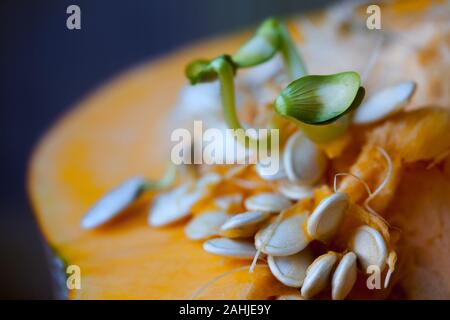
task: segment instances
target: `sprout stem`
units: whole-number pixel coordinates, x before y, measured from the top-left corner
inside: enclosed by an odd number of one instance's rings
[[[228,127],[231,129],[236,130],[235,132],[240,135],[244,135],[244,139],[236,139],[240,142],[243,140],[246,147],[253,146],[259,147],[260,144],[267,141],[267,145],[270,149],[270,135],[267,135],[264,139],[253,138],[245,135],[245,130],[241,124],[236,113],[234,83],[234,70],[233,66],[226,57],[222,56],[215,59],[211,62],[211,66],[215,71],[217,73],[220,84],[221,98],[224,117]],[[252,143],[249,141],[256,141],[256,143]]]
[[[225,120],[229,128],[234,129],[241,129],[242,127],[236,113],[235,101],[234,80],[234,72],[233,68],[229,62],[223,57],[215,58],[211,63],[212,68],[216,71],[219,79],[222,104],[223,111]]]
[[[241,47],[238,51],[232,58],[234,63],[240,68],[251,67],[266,62],[278,52],[282,54],[290,80],[292,81],[306,74],[305,67],[293,41],[290,36],[285,24],[273,18],[271,18],[264,21],[260,26],[253,37]]]

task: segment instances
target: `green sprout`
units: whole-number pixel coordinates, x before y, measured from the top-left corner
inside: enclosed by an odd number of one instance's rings
[[[244,68],[255,66],[270,60],[277,52],[280,46],[280,39],[278,27],[279,23],[274,19],[266,19],[257,30],[254,36],[239,49],[237,53],[233,55],[233,60],[239,67]]]
[[[201,59],[192,62],[185,68],[186,75],[192,85],[219,79],[223,113],[228,127],[239,133],[243,132],[243,128],[237,116],[235,104],[234,77],[238,69],[252,67],[263,63],[271,59],[279,51],[283,57],[289,77],[293,80],[281,93],[274,103],[275,111],[282,116],[296,123],[310,139],[318,143],[326,142],[345,132],[349,123],[349,117],[344,116],[349,112],[358,107],[364,96],[364,88],[360,86],[361,82],[358,74],[354,72],[345,72],[332,75],[305,75],[306,71],[301,58],[284,24],[272,18],[263,22],[253,37],[240,48],[234,56],[222,55],[211,60]],[[246,147],[253,138],[245,136]],[[262,139],[267,141],[268,137]]]
[[[235,71],[236,69],[234,64],[231,60],[230,56],[226,55],[222,55],[212,60],[207,62],[204,60],[197,60],[188,65],[186,69],[186,75],[192,84],[196,84],[200,82],[206,82],[219,79],[222,104],[223,111],[225,120],[229,128],[234,129],[241,129],[242,127],[236,113],[235,103],[234,80]]]
[[[256,146],[263,141],[245,135],[245,130],[239,120],[236,111],[235,101],[234,78],[236,71],[236,66],[229,55],[223,55],[217,57],[210,61],[206,62],[206,60],[197,60],[188,65],[186,69],[186,74],[192,85],[201,82],[206,82],[218,79],[220,84],[221,101],[224,118],[227,125],[230,129],[234,129],[236,134],[243,139],[238,139],[238,141],[243,142],[246,147],[251,146]],[[268,146],[270,146],[270,137],[268,134],[264,139]],[[253,140],[255,144],[249,142]]]
[[[252,67],[263,63],[269,60],[278,52],[282,54],[287,70],[290,79],[293,80],[306,74],[305,68],[302,60],[289,34],[285,25],[274,18],[266,19],[257,30],[255,34],[248,42],[244,44],[232,58],[233,62],[240,68]]]
[[[241,129],[242,127],[236,113],[235,102],[234,81],[234,77],[235,71],[232,64],[227,56],[222,56],[213,60],[210,64],[213,69],[217,74],[219,79],[220,85],[221,98],[225,120],[228,125],[230,129]]]

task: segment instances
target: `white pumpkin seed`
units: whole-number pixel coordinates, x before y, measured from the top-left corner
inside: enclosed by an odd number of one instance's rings
[[[264,236],[263,236],[260,244],[250,266],[249,271],[251,273],[253,273],[255,267],[261,253],[261,248],[264,248],[266,245],[270,240],[274,232],[284,217],[287,211],[289,210],[284,210],[272,221],[269,228]],[[256,238],[255,241],[256,243]]]
[[[279,212],[291,206],[291,202],[283,196],[279,194],[273,193],[265,192],[254,195],[250,197],[245,200],[245,206],[246,210],[252,211],[275,212]]]
[[[206,241],[203,245],[204,250],[210,253],[218,255],[236,258],[247,259],[252,259],[256,253],[256,249],[253,243],[246,241],[240,240],[236,240],[225,238],[217,238]]]
[[[251,180],[240,178],[234,178],[233,177],[232,182],[241,188],[248,190],[252,190],[265,187],[267,185],[260,181]]]
[[[221,226],[220,231],[220,235],[230,238],[243,237],[248,237],[252,236],[257,232],[261,225],[270,215],[269,213],[265,212],[257,211],[252,212],[247,212],[235,215],[231,217]]]
[[[308,215],[306,211],[305,213],[295,214],[283,219],[278,225],[274,226],[275,222],[273,222],[261,229],[255,236],[255,243],[256,247],[266,254],[276,256],[286,256],[296,254],[305,248],[309,244],[310,240],[305,233],[303,227]],[[268,242],[266,239],[271,235],[271,236]],[[266,246],[262,247],[265,242]]]
[[[156,227],[161,227],[178,221],[188,216],[191,212],[192,206],[201,199],[207,196],[211,188],[217,185],[222,180],[221,176],[215,173],[208,173],[199,179],[193,187],[192,182],[184,184],[168,192],[162,194],[156,197],[150,210],[148,220],[149,224]]]
[[[219,234],[220,228],[223,224],[229,217],[229,215],[222,211],[216,211],[214,212],[206,212],[193,218],[185,228],[185,233],[188,238],[192,240],[199,240],[208,238]]]
[[[215,186],[216,185],[220,182],[222,181],[222,177],[219,174],[212,172],[206,174],[197,181],[196,186],[197,189],[203,189]]]
[[[353,122],[357,124],[365,124],[375,122],[387,117],[399,111],[407,104],[414,93],[416,88],[415,82],[411,81],[403,81],[392,86],[383,89],[377,92],[372,95],[356,109],[353,118]]]
[[[145,179],[141,177],[136,177],[127,180],[104,196],[94,204],[81,221],[81,227],[85,229],[89,229],[98,227],[106,223],[123,212],[127,208],[132,204],[141,193],[146,183]]]
[[[343,300],[349,293],[353,287],[356,281],[357,277],[356,255],[352,252],[348,252],[343,256],[336,269],[333,275],[332,282],[332,300]]]
[[[288,181],[283,181],[278,187],[278,191],[283,195],[289,199],[292,200],[298,200],[310,198],[313,196],[313,188],[309,186],[305,186],[292,183]]]
[[[294,255],[288,256],[277,257],[268,255],[268,264],[270,269],[272,273],[279,281],[285,285],[290,287],[299,288],[302,286],[304,279],[306,275],[306,271],[308,267],[313,261],[313,257],[310,250],[308,248]]]
[[[382,272],[384,268],[386,263],[387,254],[387,250],[385,242],[382,236],[378,231],[371,227],[365,225],[356,229],[350,243],[350,247],[353,252],[355,252],[364,272],[366,271],[369,266],[374,265],[379,267]]]
[[[288,179],[294,182],[311,185],[318,181],[322,176],[326,168],[326,164],[327,160],[324,152],[317,147],[316,145],[300,132],[295,132],[289,139],[286,145],[283,157],[284,166]]]
[[[326,241],[330,239],[338,230],[340,224],[349,205],[349,196],[343,192],[336,192],[322,200],[310,216],[307,223],[307,230],[310,236],[317,240]]]
[[[231,210],[233,208],[238,206],[242,203],[243,197],[241,194],[230,194],[232,195],[228,195],[221,197],[215,199],[215,203],[219,209],[223,210],[227,212]]]
[[[279,157],[278,165],[279,165],[278,171],[277,171],[273,174],[272,169],[269,164],[265,165],[262,163],[258,163],[256,166],[256,171],[261,178],[268,181],[271,181],[283,179],[287,177],[284,169],[283,162]]]
[[[148,221],[151,226],[159,227],[167,225],[187,217],[191,212],[191,207],[204,196],[204,192],[200,190],[191,190],[192,188],[190,184],[186,183],[168,192],[161,194],[154,199],[153,204],[150,209]]]
[[[329,282],[331,272],[337,260],[337,254],[331,251],[327,253],[322,255],[315,259],[313,263],[309,266],[306,272],[306,276],[303,283],[301,290],[301,295],[307,298],[311,298],[326,288]]]

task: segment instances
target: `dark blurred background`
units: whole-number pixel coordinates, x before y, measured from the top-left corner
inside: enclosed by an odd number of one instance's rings
[[[43,241],[34,221],[25,192],[25,181],[27,165],[31,150],[48,127],[69,107],[107,80],[132,66],[175,49],[192,41],[254,25],[267,16],[294,14],[320,7],[335,1],[327,0],[125,0],[87,0],[83,1],[47,0],[0,0],[0,104],[1,108],[0,139],[1,160],[0,213],[0,298],[24,298],[39,299],[52,298],[50,275],[47,268]],[[82,30],[67,30],[66,25],[66,7],[76,3],[81,9]]]

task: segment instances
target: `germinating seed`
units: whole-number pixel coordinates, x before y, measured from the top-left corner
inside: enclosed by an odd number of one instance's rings
[[[290,287],[299,288],[302,286],[304,279],[306,275],[306,271],[308,267],[313,261],[313,257],[311,252],[308,248],[294,255],[288,256],[277,257],[268,255],[268,264],[270,269],[272,273],[279,281],[285,285]]]
[[[275,193],[270,193],[266,192],[264,193],[260,193],[250,197],[245,200],[245,206],[246,210],[253,211],[275,212],[279,212],[291,206],[291,202],[283,196]]]
[[[146,182],[145,178],[137,177],[127,180],[117,187],[105,195],[98,201],[94,205],[83,218],[80,225],[85,229],[89,229],[98,227],[108,222],[121,213],[134,202],[141,193]]]
[[[343,192],[337,192],[322,200],[308,219],[307,228],[309,235],[315,239],[324,241],[328,240],[337,232],[345,212],[349,205],[349,196]]]
[[[382,236],[378,231],[371,227],[365,225],[356,229],[350,243],[350,248],[356,255],[364,271],[366,271],[369,266],[374,265],[379,267],[381,271],[384,269],[386,262],[387,254],[387,250],[385,242]]]
[[[313,263],[309,266],[306,272],[306,276],[303,283],[301,290],[301,295],[307,298],[311,298],[326,288],[329,283],[330,275],[335,264],[337,260],[337,254],[334,252],[329,252],[326,254],[322,255],[315,259]]]
[[[276,256],[286,256],[296,254],[305,248],[310,241],[305,233],[303,229],[303,225],[308,216],[307,211],[303,213],[295,214],[283,219],[276,227],[273,222],[261,229],[255,236],[255,243],[256,247],[266,254]],[[268,238],[271,232],[272,235],[267,242],[267,236]],[[265,243],[267,244],[263,247],[261,246]]]
[[[357,275],[356,255],[352,252],[349,252],[343,256],[336,269],[333,275],[332,282],[332,300],[343,300],[349,293],[353,287],[356,281]]]
[[[230,257],[242,259],[252,259],[256,253],[256,249],[253,243],[246,241],[240,240],[236,240],[225,238],[216,238],[206,241],[203,245],[203,249],[208,252],[217,255]]]
[[[313,197],[313,188],[309,186],[300,185],[287,181],[283,181],[278,187],[278,191],[284,196],[291,200],[298,200],[305,199]]]
[[[229,217],[229,215],[222,211],[216,211],[212,212],[206,212],[199,215],[193,218],[185,228],[185,233],[188,238],[192,240],[199,240],[208,238],[219,234],[220,228],[223,224]]]
[[[270,215],[269,213],[265,212],[257,211],[252,212],[247,212],[235,215],[229,218],[222,226],[220,230],[220,235],[230,238],[243,237],[248,237],[252,236],[257,232],[261,225]]]
[[[286,145],[283,157],[284,168],[289,179],[293,182],[312,185],[321,178],[326,168],[326,158],[325,153],[321,150],[312,142],[307,138],[301,132],[297,132],[290,137]]]
[[[404,81],[383,89],[377,92],[372,95],[356,109],[353,119],[353,122],[359,124],[366,124],[378,121],[399,111],[407,104],[414,93],[416,86],[415,82],[411,81]]]

